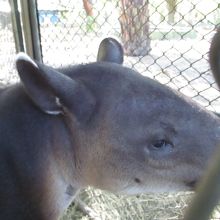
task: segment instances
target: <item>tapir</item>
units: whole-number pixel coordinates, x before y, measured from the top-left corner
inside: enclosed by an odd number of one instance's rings
[[[56,69],[33,60],[23,53],[18,55],[16,61],[16,67],[21,81],[0,90],[0,219],[9,220],[57,220],[72,201],[77,191],[88,186],[110,191],[114,193],[135,194],[150,192],[159,192],[183,190],[192,190],[203,175],[205,169],[220,142],[220,119],[213,113],[207,110],[183,95],[122,65],[123,55],[120,44],[110,38],[100,45],[100,50],[97,62]],[[211,58],[217,62],[211,62],[213,71],[219,74],[219,54],[214,51]],[[109,49],[111,44],[117,49]]]

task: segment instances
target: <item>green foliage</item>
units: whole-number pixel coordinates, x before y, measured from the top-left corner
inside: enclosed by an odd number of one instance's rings
[[[191,30],[186,32],[180,32],[173,30],[169,31],[155,31],[150,34],[150,39],[153,40],[174,40],[187,39],[187,38],[191,39],[195,39],[197,36],[197,32],[195,30]]]
[[[87,16],[86,21],[86,31],[89,32],[95,32],[95,28],[96,22],[95,18],[94,18],[91,16]]]

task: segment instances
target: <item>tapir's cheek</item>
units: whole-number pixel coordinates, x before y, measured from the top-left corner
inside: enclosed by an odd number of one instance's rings
[[[145,157],[146,164],[151,167],[161,169],[159,168],[163,167],[163,169],[168,169],[174,166],[175,166],[176,158],[178,157],[178,153],[177,149],[173,148],[165,149],[152,149],[152,147],[147,146],[143,148],[143,153]]]

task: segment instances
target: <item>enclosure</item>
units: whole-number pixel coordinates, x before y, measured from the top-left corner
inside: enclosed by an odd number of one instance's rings
[[[17,75],[14,69],[14,60],[17,52],[24,51],[37,60],[55,67],[65,66],[96,61],[98,46],[102,39],[106,37],[113,37],[119,40],[123,45],[125,53],[124,65],[132,68],[144,75],[159,81],[185,94],[212,111],[220,114],[220,94],[210,71],[208,60],[208,53],[211,40],[220,21],[220,0],[214,0],[133,0],[50,0],[46,1],[42,0],[0,0],[0,80],[2,84],[9,84],[17,81]],[[135,197],[128,197],[116,196],[109,193],[89,188],[80,194],[75,202],[69,209],[63,219],[147,219],[151,220],[174,219],[182,219],[184,211],[192,197],[192,193],[188,193],[148,195],[142,195]],[[210,219],[220,219],[220,214],[217,207]]]

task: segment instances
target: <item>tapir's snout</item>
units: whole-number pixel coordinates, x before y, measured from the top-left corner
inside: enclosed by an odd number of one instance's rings
[[[191,189],[193,191],[194,191],[197,185],[198,181],[193,181],[189,182],[186,182],[186,186],[190,187],[188,188]]]

